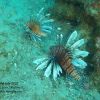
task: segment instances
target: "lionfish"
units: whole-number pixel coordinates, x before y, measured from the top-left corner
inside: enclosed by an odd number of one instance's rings
[[[77,80],[79,80],[81,78],[79,74],[76,69],[77,68],[84,69],[87,65],[87,64],[82,58],[86,57],[87,55],[88,57],[89,52],[81,50],[80,51],[80,47],[86,42],[84,41],[86,40],[82,39],[76,41],[77,37],[77,31],[74,31],[70,36],[65,46],[60,43],[56,45],[50,47],[49,52],[47,57],[43,57],[39,59],[37,59],[34,61],[32,62],[38,65],[38,68],[37,66],[36,70],[41,69],[47,68],[46,69],[44,75],[44,76],[49,77],[52,72],[53,74],[53,79],[56,80],[58,76],[60,76],[63,71],[64,71],[69,75],[76,79]],[[61,35],[63,34],[59,35],[61,39],[63,39],[63,35]]]
[[[49,14],[44,14],[44,8],[41,8],[37,15],[31,20],[28,22],[27,23],[26,27],[28,28],[26,29],[28,33],[30,33],[31,38],[36,41],[39,40],[41,40],[41,36],[42,37],[46,36],[47,33],[51,33],[52,29],[52,24],[51,23],[55,20],[51,19],[49,19],[47,18],[51,15],[48,13]]]

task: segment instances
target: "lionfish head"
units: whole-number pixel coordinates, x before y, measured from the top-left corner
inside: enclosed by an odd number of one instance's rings
[[[54,60],[54,62],[59,64],[60,60],[63,58],[66,53],[66,50],[64,46],[62,45],[54,45],[56,46],[51,46],[49,50],[49,55],[47,56]]]

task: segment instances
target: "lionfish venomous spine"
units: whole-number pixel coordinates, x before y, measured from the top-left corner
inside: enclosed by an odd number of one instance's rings
[[[89,52],[82,50],[80,50],[80,47],[86,42],[84,41],[86,40],[82,39],[76,41],[78,33],[77,35],[77,31],[74,31],[70,36],[65,46],[59,43],[59,44],[52,46],[50,48],[49,54],[45,57],[43,57],[39,59],[33,61],[33,63],[37,64],[38,65],[37,69],[42,69],[46,68],[44,75],[44,76],[48,77],[52,74],[50,73],[53,73],[53,78],[55,81],[57,77],[60,76],[61,72],[62,74],[64,70],[65,72],[73,77],[78,80],[80,79],[80,76],[77,71],[77,68],[84,69],[87,65],[87,63],[82,59],[87,56],[88,56]],[[61,39],[59,40],[62,40],[63,35],[61,33],[60,37]]]

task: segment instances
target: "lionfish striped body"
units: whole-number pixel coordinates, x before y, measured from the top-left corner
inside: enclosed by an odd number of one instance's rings
[[[87,65],[87,63],[82,59],[87,56],[88,56],[89,52],[81,50],[80,49],[81,46],[85,43],[84,39],[79,39],[81,40],[76,41],[77,35],[77,31],[74,31],[71,35],[67,41],[66,45],[62,45],[61,43],[63,36],[62,34],[58,35],[58,40],[57,38],[58,44],[50,47],[50,50],[48,56],[44,57],[41,58],[34,61],[32,62],[38,65],[37,69],[42,69],[46,68],[44,75],[44,76],[49,77],[51,74],[53,70],[53,78],[55,81],[57,77],[60,76],[61,72],[62,74],[64,70],[67,74],[68,74],[73,77],[77,80],[81,79],[80,78],[80,75],[78,74],[77,69],[84,69]]]
[[[58,63],[64,71],[68,74],[72,76],[76,79],[79,80],[80,78],[80,77],[74,68],[71,62],[72,60],[70,53],[70,51],[65,48],[63,47],[65,46],[59,45],[55,45],[57,46],[52,46],[50,49],[50,56],[51,56],[56,60],[54,62]]]

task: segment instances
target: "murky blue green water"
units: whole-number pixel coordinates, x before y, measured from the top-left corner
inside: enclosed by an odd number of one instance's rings
[[[26,34],[25,26],[27,22],[38,13],[40,9],[44,7],[47,12],[54,5],[53,0],[49,1],[50,0],[0,0],[0,100],[99,100],[100,96],[99,91],[98,93],[97,89],[90,87],[92,86],[88,76],[84,76],[84,85],[83,82],[77,82],[70,79],[66,79],[66,77],[62,75],[63,76],[59,77],[55,82],[52,77],[45,78],[44,74],[44,70],[36,70],[37,65],[33,64],[33,61],[40,57],[47,54],[48,53],[48,49],[50,45],[55,44],[56,31],[57,27],[62,26],[64,27],[64,30],[62,28],[62,35],[64,31],[68,33],[68,32],[76,30],[80,33],[79,36],[86,36],[84,28],[82,31],[82,24],[78,27],[74,27],[74,25],[76,25],[74,21],[72,21],[72,25],[73,26],[69,25],[71,21],[67,20],[67,26],[65,26],[65,22],[62,23],[56,20],[54,23],[55,28],[54,28],[53,32],[46,37],[43,37],[40,42],[39,40],[35,41],[29,38],[31,37]],[[68,38],[69,35],[64,35],[67,36],[63,38]],[[88,34],[89,29],[88,28],[87,32]],[[89,37],[85,38],[88,39]],[[71,10],[73,9],[72,7]]]

